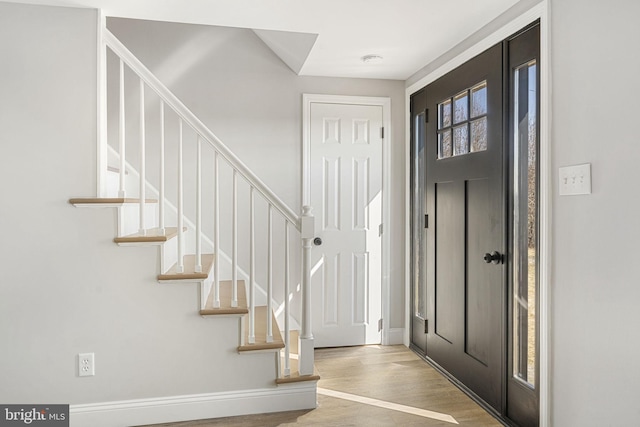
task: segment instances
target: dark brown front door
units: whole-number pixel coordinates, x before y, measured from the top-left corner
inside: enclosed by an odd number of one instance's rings
[[[414,97],[414,110],[419,111],[422,105],[426,111],[426,211],[428,218],[426,242],[427,317],[429,321],[426,337],[426,356],[453,376],[495,409],[502,413],[502,381],[504,370],[504,338],[505,295],[503,254],[505,250],[505,190],[503,170],[503,51],[500,43],[431,84]]]

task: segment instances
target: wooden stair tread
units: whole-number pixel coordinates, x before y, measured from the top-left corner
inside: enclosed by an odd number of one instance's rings
[[[267,327],[266,317],[267,311],[267,306],[257,306],[255,309],[255,344],[249,344],[248,335],[249,337],[249,324],[248,315],[245,323],[244,340],[245,344],[238,347],[238,352],[244,352],[266,350],[276,350],[284,348],[284,342],[274,315],[271,312],[273,329],[273,341],[268,343],[266,339]]]
[[[290,369],[291,373],[290,376],[282,376],[276,379],[276,384],[287,384],[308,381],[317,381],[321,378],[314,366],[314,373],[311,375],[300,375],[298,368],[298,360],[293,358],[290,361]],[[281,362],[282,369],[284,369],[284,361]]]
[[[69,203],[75,205],[113,205],[115,206],[125,204],[136,204],[141,202],[139,198],[119,198],[73,198],[69,199]],[[145,203],[156,203],[159,202],[155,199],[145,199]]]
[[[114,238],[114,243],[142,243],[161,242],[165,242],[169,240],[177,235],[177,227],[165,227],[165,233],[161,235],[160,229],[156,228],[148,229],[144,235],[139,232],[124,236]],[[183,226],[183,231],[187,231],[187,228]]]
[[[212,288],[207,299],[204,309],[200,310],[200,315],[221,315],[244,314],[248,314],[248,309],[245,284],[244,280],[237,280],[237,291],[238,307],[231,307],[232,293],[232,280],[227,280],[225,281],[220,281],[220,308],[213,308],[214,296],[214,289]]]
[[[207,278],[213,266],[214,256],[213,254],[202,254],[202,272],[195,272],[196,256],[192,254],[190,255],[185,255],[183,259],[184,265],[184,272],[180,273],[177,272],[177,263],[175,264],[165,273],[158,275],[158,281],[170,281],[183,280],[188,281],[199,280],[203,280]]]

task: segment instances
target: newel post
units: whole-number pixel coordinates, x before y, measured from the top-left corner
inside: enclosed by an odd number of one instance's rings
[[[310,290],[311,280],[311,259],[310,254],[315,233],[315,220],[310,206],[303,206],[303,210],[301,218],[302,256],[302,273],[301,282],[302,314],[301,333],[299,337],[299,371],[300,375],[312,375],[314,371],[314,341],[311,322],[311,294]]]

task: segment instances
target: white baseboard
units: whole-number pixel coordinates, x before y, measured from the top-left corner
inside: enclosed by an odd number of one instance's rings
[[[114,427],[194,420],[263,413],[308,409],[316,408],[316,381],[285,385],[266,389],[225,392],[158,398],[142,399],[91,404],[70,405],[70,427]]]
[[[388,328],[387,335],[384,340],[384,345],[399,345],[404,344],[404,338],[405,328]]]

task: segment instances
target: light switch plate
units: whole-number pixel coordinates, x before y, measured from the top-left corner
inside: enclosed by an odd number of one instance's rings
[[[563,167],[559,168],[559,195],[563,196],[568,195],[578,195],[591,194],[591,164],[586,164]]]

